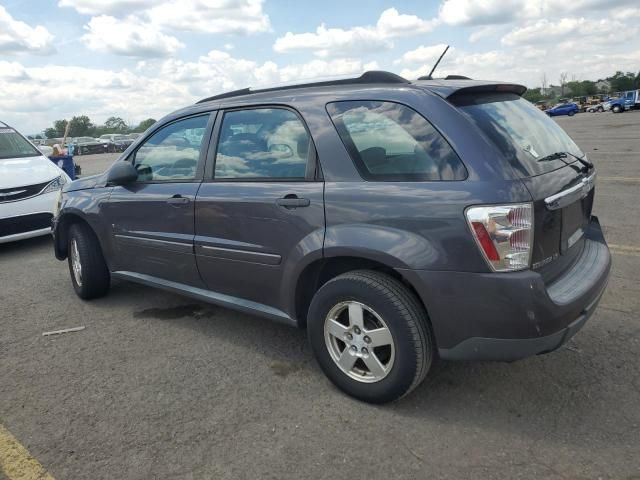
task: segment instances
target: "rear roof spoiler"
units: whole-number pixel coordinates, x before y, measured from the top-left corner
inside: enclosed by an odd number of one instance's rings
[[[527,88],[524,85],[503,83],[492,84],[488,83],[489,84],[476,85],[460,88],[450,94],[447,98],[450,99],[464,95],[469,95],[483,93],[512,93],[521,96],[526,92]]]

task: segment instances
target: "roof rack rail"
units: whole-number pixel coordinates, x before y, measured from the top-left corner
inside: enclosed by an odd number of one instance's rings
[[[394,73],[383,71],[367,71],[358,77],[338,78],[323,80],[310,81],[306,83],[300,83],[257,89],[249,88],[245,88],[208,97],[196,102],[198,104],[211,101],[257,93],[302,88],[314,86],[325,86],[359,84],[392,83],[390,84],[408,84],[412,82]]]

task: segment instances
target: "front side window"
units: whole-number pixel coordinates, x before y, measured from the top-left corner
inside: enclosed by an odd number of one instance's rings
[[[260,108],[225,112],[218,142],[214,175],[216,179],[287,179],[304,180],[311,149],[311,140],[300,118],[292,111],[280,108]]]
[[[196,172],[209,115],[204,115],[181,120],[173,123],[161,129],[155,133],[147,140],[142,145],[136,152],[133,160],[133,164],[138,172],[138,181],[174,181],[193,180],[196,176]]]
[[[411,108],[397,103],[378,101],[346,101],[327,104],[327,109],[342,140],[362,176],[367,180],[392,181],[417,181],[462,180],[466,177],[466,171],[460,159],[440,133],[423,117]]]

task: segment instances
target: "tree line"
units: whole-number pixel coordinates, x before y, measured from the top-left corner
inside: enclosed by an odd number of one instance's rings
[[[569,80],[569,72],[561,72],[558,79],[558,85],[554,85],[549,83],[544,72],[540,82],[541,86],[536,88],[528,89],[523,97],[534,103],[543,100],[553,100],[567,96],[577,97],[590,96],[601,94],[609,95],[618,92],[640,88],[640,72],[636,73],[618,71],[613,75],[599,81],[584,80],[580,81],[573,77]]]
[[[69,121],[65,119],[54,121],[52,127],[45,129],[43,133],[46,138],[59,138],[63,137],[68,123],[69,127],[68,137],[75,137],[87,136],[92,137],[99,137],[100,135],[112,133],[119,134],[123,134],[143,132],[156,122],[154,118],[149,118],[140,122],[137,126],[130,126],[121,117],[110,117],[101,125],[97,125],[91,122],[90,118],[87,115],[73,116]]]

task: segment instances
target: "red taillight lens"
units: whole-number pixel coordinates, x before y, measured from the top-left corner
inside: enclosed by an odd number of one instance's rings
[[[483,250],[487,258],[491,261],[499,261],[500,257],[485,227],[482,223],[478,222],[472,222],[472,226],[479,244]]]
[[[533,211],[531,203],[510,205],[476,206],[468,208],[465,213],[475,239],[491,268],[495,271],[511,271],[529,268],[532,248],[533,234]]]

